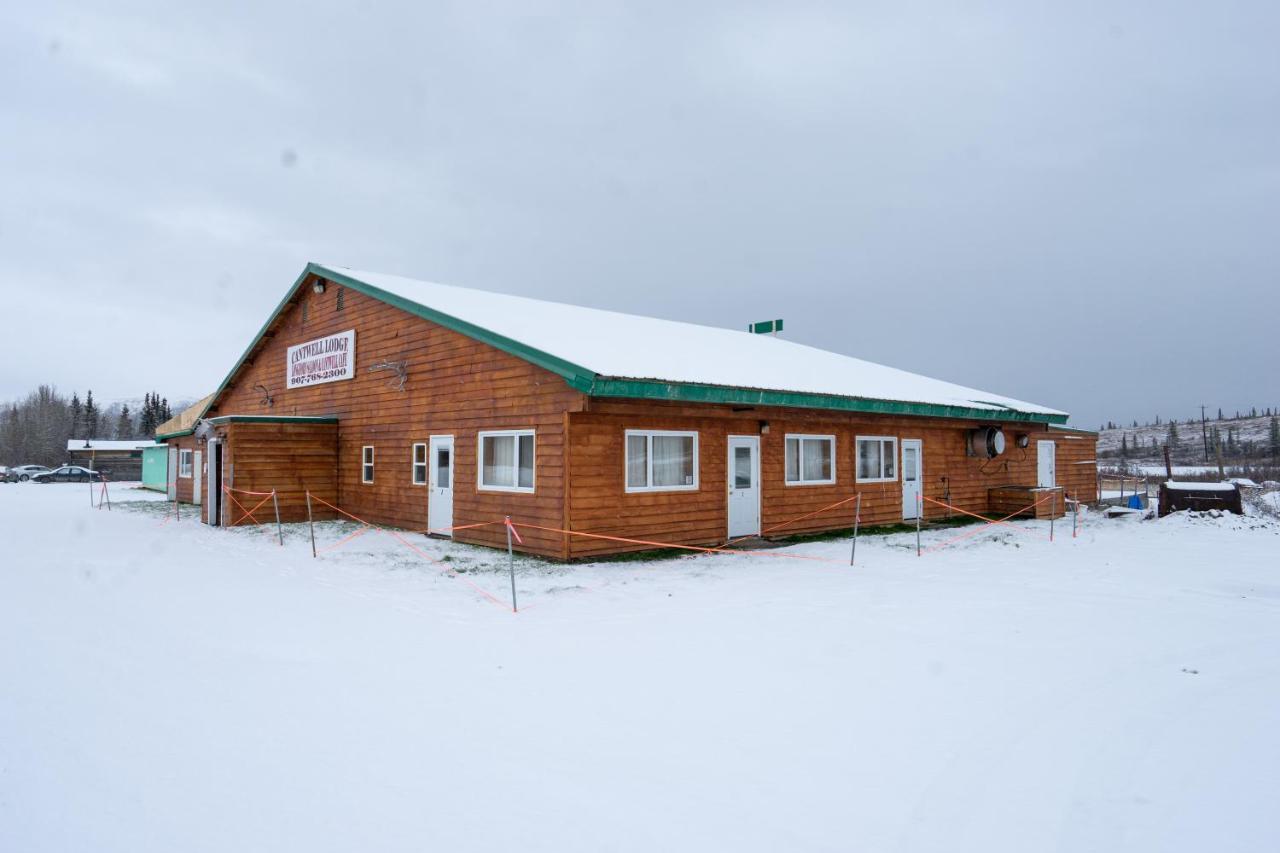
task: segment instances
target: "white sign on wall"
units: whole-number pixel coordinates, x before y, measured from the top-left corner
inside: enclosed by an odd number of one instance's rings
[[[286,370],[287,375],[286,388],[295,388],[353,378],[355,361],[355,330],[353,329],[297,345],[288,347]]]

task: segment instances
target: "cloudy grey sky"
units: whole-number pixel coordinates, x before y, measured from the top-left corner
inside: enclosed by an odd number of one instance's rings
[[[1021,3],[686,4],[294,3],[8,3],[0,29],[0,278],[5,298],[0,400],[45,381],[112,400],[156,388],[173,398],[201,396],[216,385],[308,259],[471,286],[730,327],[782,315],[791,339],[1066,409],[1080,425],[1214,406],[1280,405],[1280,49],[1280,7],[1273,2]]]

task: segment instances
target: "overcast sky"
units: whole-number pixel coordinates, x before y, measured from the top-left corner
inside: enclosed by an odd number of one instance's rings
[[[0,399],[14,398],[42,381],[111,401],[157,389],[174,400],[213,390],[308,260],[733,328],[781,315],[790,339],[1072,411],[1075,424],[1192,413],[1198,406],[1280,405],[1280,7],[1278,3],[896,3],[796,4],[287,3],[7,3],[0,30],[0,281],[4,292]]]

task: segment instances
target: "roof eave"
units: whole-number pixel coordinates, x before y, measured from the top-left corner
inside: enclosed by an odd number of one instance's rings
[[[1026,423],[1064,424],[1070,415],[1062,413],[1028,412],[1011,409],[995,409],[807,393],[645,380],[597,377],[593,382],[573,386],[589,396],[607,398],[657,399],[684,402],[802,408],[858,413]]]

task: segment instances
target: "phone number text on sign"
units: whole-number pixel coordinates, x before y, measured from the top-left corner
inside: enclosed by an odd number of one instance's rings
[[[353,378],[355,357],[355,330],[354,329],[288,347],[286,361],[286,388],[293,388]]]

